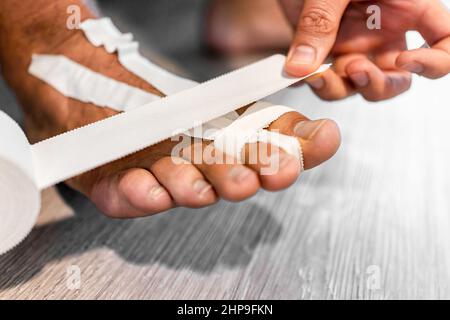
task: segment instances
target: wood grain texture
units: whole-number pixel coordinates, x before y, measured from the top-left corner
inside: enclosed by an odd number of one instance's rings
[[[200,210],[177,209],[165,214],[139,220],[117,221],[104,218],[86,199],[64,187],[59,189],[70,210],[52,190],[46,190],[44,210],[39,223],[32,233],[19,247],[0,258],[0,299],[327,299],[381,299],[450,298],[450,127],[448,123],[450,112],[450,77],[433,82],[416,77],[410,92],[402,97],[379,104],[370,104],[357,97],[340,102],[328,103],[319,100],[306,88],[286,90],[271,99],[295,107],[312,118],[331,118],[337,121],[342,130],[343,144],[338,154],[328,163],[303,175],[297,184],[285,192],[274,194],[262,192],[247,202],[236,204],[222,202],[213,207]],[[69,290],[70,266],[78,266],[81,271],[81,289]]]

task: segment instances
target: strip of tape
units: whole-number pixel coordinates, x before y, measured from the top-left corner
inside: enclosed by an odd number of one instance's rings
[[[33,55],[31,64],[28,70],[29,73],[50,85],[64,95],[71,98],[79,100],[86,103],[92,103],[101,107],[109,107],[119,111],[124,111],[139,107],[160,99],[160,97],[146,92],[142,90],[114,80],[87,68],[62,55]]]
[[[121,64],[128,70],[154,86],[160,91],[169,95],[188,89],[195,87],[198,83],[194,81],[177,76],[169,72],[150,62],[139,53],[139,44],[133,40],[133,34],[122,34],[112,22],[110,18],[105,17],[100,19],[89,19],[80,24],[80,29],[83,30],[86,37],[95,47],[104,46],[107,52],[112,53],[117,52]]]

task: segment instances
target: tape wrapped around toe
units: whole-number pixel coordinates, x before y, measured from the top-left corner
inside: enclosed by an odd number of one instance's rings
[[[259,143],[271,144],[280,148],[301,161],[303,170],[303,158],[301,145],[298,139],[275,131],[263,130],[287,113],[296,111],[293,109],[285,106],[277,105],[273,105],[268,102],[262,101],[256,103],[248,108],[241,116],[220,132],[214,141],[215,147],[229,155],[233,156],[243,163],[242,155],[245,144]]]
[[[278,147],[299,160],[301,164],[301,170],[303,171],[304,167],[303,154],[301,144],[297,138],[279,133],[280,132],[266,130],[256,127],[251,128],[239,126],[239,120],[237,120],[230,127],[225,129],[218,135],[214,141],[215,148],[239,160],[239,162],[244,163],[243,155],[245,146],[248,144],[262,143]],[[276,118],[274,114],[269,122],[270,123],[276,121],[279,117]],[[267,121],[270,118],[266,118]],[[283,112],[280,117],[284,114]]]
[[[40,192],[35,182],[33,160],[30,146],[27,139],[18,125],[4,113],[0,111],[0,201],[1,205],[0,238],[0,254],[7,252],[23,240],[28,235],[36,221],[40,208]]]

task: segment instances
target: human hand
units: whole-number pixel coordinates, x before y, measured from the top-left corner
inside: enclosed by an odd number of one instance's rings
[[[396,96],[409,89],[411,82],[411,72],[433,79],[444,76],[450,72],[450,12],[437,0],[383,0],[379,1],[355,0],[280,0],[289,21],[296,26],[297,31],[291,47],[286,65],[286,72],[296,76],[302,76],[316,69],[330,54],[333,59],[334,68],[308,82],[321,98],[329,100],[341,99],[358,92],[371,101],[383,100]],[[421,48],[407,51],[405,33],[410,30],[418,30],[431,48]],[[381,11],[381,29],[370,30],[367,25],[368,16],[367,8],[375,3]]]

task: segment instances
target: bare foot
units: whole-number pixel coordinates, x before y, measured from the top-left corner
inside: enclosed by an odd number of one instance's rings
[[[255,51],[284,49],[288,48],[293,37],[293,31],[281,8],[276,0],[212,0],[207,16],[207,29],[206,40],[209,46],[218,51],[223,53],[232,54],[246,53]]]
[[[77,177],[67,182],[70,186],[86,195],[108,216],[118,218],[140,217],[165,211],[175,206],[183,206],[196,208],[213,204],[219,197],[232,201],[241,201],[254,195],[261,187],[268,190],[276,191],[286,188],[296,180],[300,172],[300,164],[297,159],[274,147],[273,152],[281,154],[280,169],[275,175],[260,175],[261,170],[266,166],[261,161],[256,164],[209,164],[205,163],[194,165],[185,159],[181,164],[170,156],[175,142],[165,141],[130,156]],[[33,53],[62,54],[89,68],[112,78],[153,93],[159,93],[155,89],[123,68],[115,55],[107,53],[104,49],[93,47],[84,37],[81,31],[65,29],[65,20],[56,16],[48,18],[40,17],[27,26],[13,24],[2,39],[2,50],[0,56],[3,74],[23,106],[26,118],[26,130],[31,141],[35,142],[113,115],[115,111],[80,102],[63,96],[44,83],[26,73]],[[297,136],[303,147],[306,169],[314,167],[333,156],[340,143],[339,129],[332,120],[310,121],[299,113],[291,112],[272,124],[270,130],[276,129],[285,134]],[[84,11],[83,18],[93,17],[90,12]],[[247,153],[252,146],[246,146]]]

